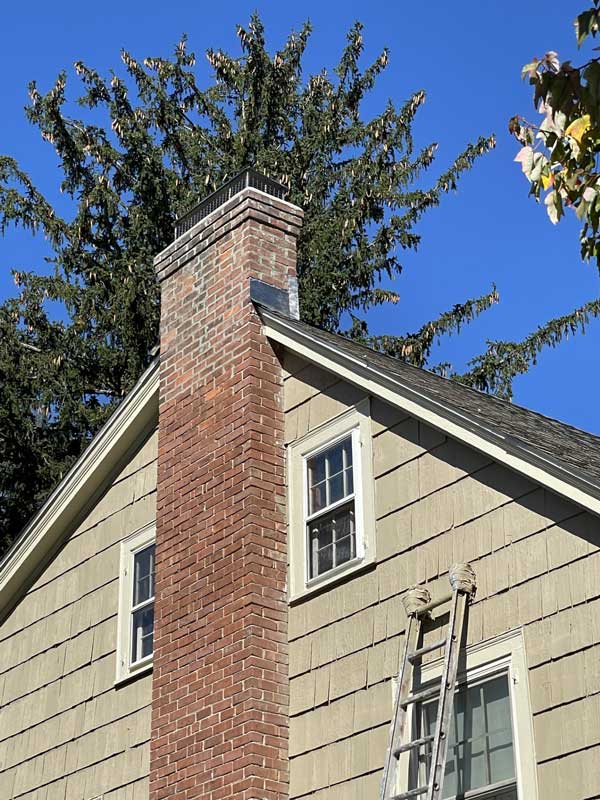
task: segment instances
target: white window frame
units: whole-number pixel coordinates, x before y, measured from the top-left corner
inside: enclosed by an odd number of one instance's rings
[[[533,725],[528,683],[528,674],[522,629],[515,629],[492,639],[468,646],[466,650],[466,669],[457,674],[457,685],[482,682],[502,674],[508,674],[509,695],[513,733],[513,747],[515,763],[515,778],[518,800],[537,800],[538,794]],[[441,677],[444,661],[440,658],[422,666],[421,682],[414,690],[418,690]],[[477,797],[479,792],[475,791],[465,794],[466,800],[470,796]],[[481,789],[482,797],[486,790]],[[411,722],[411,728],[414,723],[414,718]]]
[[[131,662],[132,640],[132,627],[134,558],[136,554],[156,541],[156,523],[150,523],[121,541],[120,552],[119,593],[119,601],[117,631],[117,643],[116,684],[138,675],[146,673],[152,669],[153,653],[142,659],[133,663]]]
[[[289,543],[289,599],[293,600],[315,592],[374,562],[375,558],[375,521],[372,455],[372,443],[369,400],[366,399],[342,414],[326,422],[288,446],[288,476],[289,492],[288,515]],[[354,519],[356,554],[354,558],[318,576],[310,577],[310,551],[307,532],[308,512],[308,459],[350,437],[352,441]],[[314,518],[331,511],[337,506],[348,502],[349,496],[310,517]]]

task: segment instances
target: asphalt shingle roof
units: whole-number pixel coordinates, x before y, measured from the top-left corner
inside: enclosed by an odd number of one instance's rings
[[[467,387],[453,380],[445,378],[423,369],[409,365],[395,358],[387,356],[335,334],[324,331],[297,320],[285,317],[286,324],[322,343],[363,362],[367,366],[383,375],[392,377],[428,397],[465,415],[531,451],[560,465],[581,478],[600,486],[600,437],[526,408]]]

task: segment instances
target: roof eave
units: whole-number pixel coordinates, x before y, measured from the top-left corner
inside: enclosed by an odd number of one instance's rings
[[[23,584],[59,545],[67,532],[102,491],[108,480],[139,444],[142,438],[156,422],[158,411],[159,363],[157,358],[148,368],[131,391],[25,528],[0,561],[0,613],[13,602]]]
[[[268,337],[315,364],[338,374],[344,379],[458,440],[466,444],[591,512],[600,516],[600,486],[574,473],[565,465],[533,451],[513,437],[507,437],[484,425],[479,420],[427,396],[397,378],[382,374],[364,361],[316,338],[296,326],[293,320],[284,318],[264,308],[258,308]]]

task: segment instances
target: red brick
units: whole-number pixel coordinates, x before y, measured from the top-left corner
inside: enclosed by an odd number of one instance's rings
[[[173,800],[177,798],[282,800],[288,796],[287,734],[288,712],[286,569],[287,557],[283,446],[282,369],[249,298],[249,278],[258,278],[285,290],[295,273],[295,243],[301,221],[301,210],[255,190],[245,190],[170,245],[155,261],[162,286],[157,531],[156,600],[150,786],[150,800]]]

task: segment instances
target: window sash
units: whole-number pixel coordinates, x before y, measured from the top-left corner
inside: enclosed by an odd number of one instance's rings
[[[518,756],[516,750],[514,723],[512,716],[512,705],[510,671],[504,669],[472,679],[464,679],[457,683],[456,693],[477,689],[504,677],[506,684],[506,693],[502,699],[506,702],[509,728],[490,727],[487,704],[481,707],[484,727],[480,735],[467,736],[449,747],[446,765],[453,762],[455,766],[455,775],[449,777],[457,783],[457,788],[464,777],[466,760],[465,752],[473,742],[477,742],[481,750],[480,756],[483,760],[486,778],[491,780],[492,760],[492,751],[498,749],[498,745],[490,745],[490,739],[508,731],[510,735],[510,741],[502,743],[501,750],[510,747],[512,753],[513,775],[504,779],[475,788],[461,791],[458,795],[441,795],[446,800],[452,800],[457,797],[473,800],[512,800],[517,798],[516,788],[517,782],[516,773]],[[418,728],[423,736],[434,731],[437,712],[430,728],[427,728],[425,715],[427,707],[431,708],[437,705],[436,700],[418,706],[417,711]],[[418,759],[420,777],[423,781],[423,770],[427,773],[430,768],[430,753],[427,749]],[[456,705],[453,705],[452,730],[456,731]],[[466,722],[466,711],[468,707],[465,702],[463,709],[463,727]]]
[[[355,496],[355,483],[356,479],[355,470],[355,431],[351,431],[304,456],[304,480],[306,489],[305,520],[307,521],[332,509],[337,505],[346,501]],[[325,468],[323,480],[311,482],[311,462],[320,456],[325,456]],[[327,457],[327,453],[339,447],[342,447],[341,458],[341,469],[332,474],[329,473],[329,461]],[[320,486],[324,487],[326,500],[325,505],[312,512],[311,491]],[[344,494],[334,502],[328,502],[332,480],[341,477]],[[347,491],[349,473],[351,475],[352,489]],[[349,444],[350,462],[348,465],[346,444]]]
[[[134,656],[138,649],[138,643],[136,640],[137,629],[135,627],[135,618],[137,613],[148,608],[154,609],[155,597],[154,591],[152,596],[136,604],[133,602],[136,592],[136,583],[137,579],[136,570],[136,557],[140,554],[147,550],[153,549],[151,562],[153,569],[143,579],[150,579],[150,582],[154,589],[155,580],[154,576],[155,564],[155,542],[151,542],[138,547],[131,551],[130,573],[131,573],[130,591],[129,630],[129,660],[130,666],[137,665],[152,658],[154,650],[154,643],[152,643],[152,649],[147,655],[136,658]],[[140,650],[143,639],[154,634],[154,615],[153,617],[151,634],[142,635],[140,638]]]
[[[131,599],[132,607],[138,606],[153,599],[155,595],[155,543],[151,542],[138,547],[132,550],[132,562],[131,566],[132,574],[132,586]],[[148,563],[149,570],[145,574],[139,575],[138,564],[143,563],[140,557],[149,552]],[[136,595],[140,594],[140,585],[143,585],[145,589],[147,583],[147,588],[148,596],[141,599],[137,604],[135,601]]]
[[[131,577],[131,589],[130,596],[131,600],[130,607],[131,613],[148,604],[153,603],[155,599],[155,591],[149,597],[136,604],[134,600],[136,592],[136,557],[143,552],[152,548],[154,551],[152,555],[152,571],[143,577],[142,580],[149,580],[153,589],[155,589],[155,542],[150,542],[131,551],[131,563],[130,567]]]
[[[307,521],[305,532],[307,543],[309,575],[309,580],[315,580],[342,567],[356,559],[357,553],[356,509],[353,499],[337,504],[335,509],[327,514],[321,514],[311,521]],[[319,533],[315,534],[315,528],[310,527],[322,517],[334,514],[339,507],[343,508],[347,507],[348,516],[339,521],[347,525],[347,532],[338,532],[333,524],[336,518],[332,519],[331,541],[319,547]],[[319,571],[320,554],[327,550],[331,550],[331,566]],[[347,544],[349,551],[349,556],[340,562],[338,551]]]
[[[304,511],[304,535],[306,554],[306,581],[307,585],[317,582],[345,568],[363,556],[360,552],[359,507],[360,499],[358,495],[360,478],[360,464],[356,463],[360,456],[358,445],[359,428],[354,427],[303,456],[303,478],[305,494]],[[350,515],[349,532],[337,540],[332,533],[330,542],[322,547],[314,548],[318,538],[311,529],[321,520],[347,507]],[[351,482],[351,491],[345,495],[311,513],[311,492],[315,486],[325,486],[325,496],[329,497],[329,481],[340,476],[345,491]],[[315,483],[311,483],[311,461],[320,456],[325,456],[323,479]],[[335,448],[341,448],[341,469],[330,475],[327,453],[335,451]],[[331,565],[319,570],[319,553],[328,548],[331,548]],[[348,542],[350,557],[338,563],[336,542],[343,546],[343,542]]]

